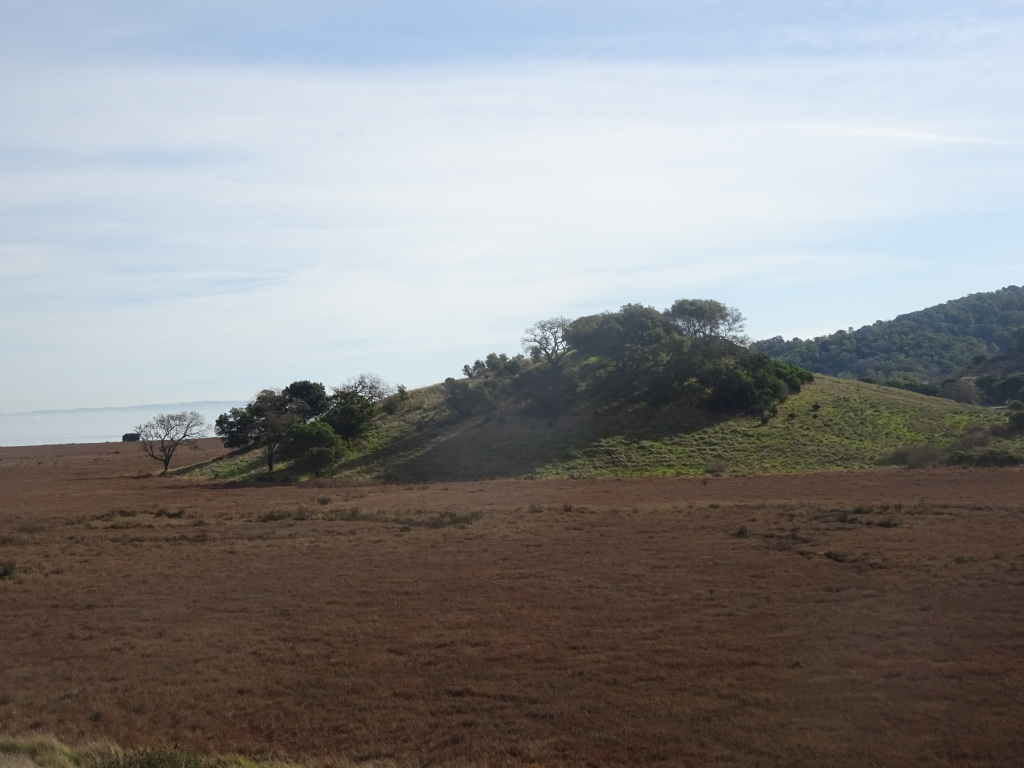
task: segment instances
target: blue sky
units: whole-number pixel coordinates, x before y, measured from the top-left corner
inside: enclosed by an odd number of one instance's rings
[[[309,377],[333,385],[366,370],[412,387],[437,382],[490,351],[517,352],[523,328],[544,317],[584,315],[634,302],[665,308],[678,298],[716,298],[742,310],[753,338],[808,336],[859,326],[972,293],[1024,282],[1024,5],[1018,2],[704,2],[533,0],[510,2],[11,2],[0,0],[0,330],[5,412],[250,397],[258,389]]]

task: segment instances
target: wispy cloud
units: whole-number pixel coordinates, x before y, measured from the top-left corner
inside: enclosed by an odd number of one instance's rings
[[[549,314],[581,314],[636,300],[662,306],[686,294],[712,296],[741,305],[755,335],[792,335],[809,324],[798,311],[806,287],[880,297],[858,311],[885,316],[884,285],[912,281],[923,297],[951,298],[968,283],[942,242],[919,248],[936,222],[993,212],[1019,213],[1024,163],[1017,92],[1024,54],[997,44],[1004,32],[980,27],[955,55],[917,50],[823,57],[810,67],[792,41],[759,60],[652,57],[635,61],[554,58],[361,66],[229,60],[213,63],[174,56],[37,60],[26,56],[16,76],[0,79],[5,115],[0,131],[0,345],[17,352],[24,401],[9,409],[249,395],[254,388],[308,376],[336,381],[370,364],[419,385],[457,372],[462,356],[517,349],[521,328]],[[819,309],[844,327],[854,302],[840,298]],[[73,402],[59,385],[74,370],[98,371],[82,380]],[[830,29],[813,23],[823,49],[842,47]],[[151,34],[131,21],[113,37]],[[914,232],[893,246],[893,227]],[[880,36],[878,24],[857,33]]]

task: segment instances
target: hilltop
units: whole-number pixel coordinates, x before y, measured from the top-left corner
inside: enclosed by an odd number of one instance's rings
[[[492,353],[463,367],[464,377],[410,392],[366,374],[329,393],[321,383],[299,380],[280,390],[264,390],[249,404],[219,416],[215,427],[227,444],[244,452],[203,471],[225,478],[258,477],[265,456],[267,479],[298,479],[304,475],[417,482],[512,477],[576,478],[735,473],[777,473],[856,469],[892,464],[1016,465],[1024,462],[1024,403],[1010,403],[1009,414],[976,406],[982,389],[991,399],[1024,386],[1015,376],[993,374],[950,383],[955,393],[941,399],[872,382],[820,376],[747,345],[740,312],[715,301],[682,299],[663,311],[637,304],[573,320],[562,317],[540,321],[526,331],[524,346],[530,357]],[[1011,306],[1024,292],[1014,287],[1000,293],[1005,318],[1016,318]],[[955,306],[990,306],[994,300],[974,296]]]

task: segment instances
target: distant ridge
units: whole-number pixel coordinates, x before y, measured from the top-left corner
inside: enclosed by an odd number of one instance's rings
[[[245,405],[244,401],[226,401],[214,400],[110,407],[41,410],[0,414],[0,446],[16,446],[112,442],[121,440],[123,434],[133,431],[135,426],[148,420],[159,413],[170,413],[195,410],[202,414],[211,426],[218,415],[236,407]]]
[[[226,410],[235,407],[245,406],[246,401],[220,400],[212,401],[196,401],[173,403],[135,405],[129,406],[89,407],[66,409],[54,409],[0,413],[0,417],[27,416],[77,413],[103,413],[119,411],[154,410],[199,410],[222,407]]]
[[[1008,352],[1024,323],[1024,287],[1012,285],[995,291],[977,293],[884,321],[880,320],[855,330],[839,330],[831,334],[814,338],[785,340],[779,336],[753,343],[753,348],[789,363],[798,365],[816,373],[844,378],[873,377],[881,380],[904,377],[925,382],[941,382],[950,377],[958,377],[967,368]]]

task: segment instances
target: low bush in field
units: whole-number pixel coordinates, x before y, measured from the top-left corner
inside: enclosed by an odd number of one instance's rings
[[[959,451],[953,452],[945,462],[950,465],[980,467],[1009,467],[1024,464],[1024,457],[1010,451],[1002,449],[993,448],[981,452]]]
[[[933,465],[945,458],[945,452],[941,446],[929,443],[899,446],[886,457],[884,463],[905,466],[911,468],[921,468]]]

